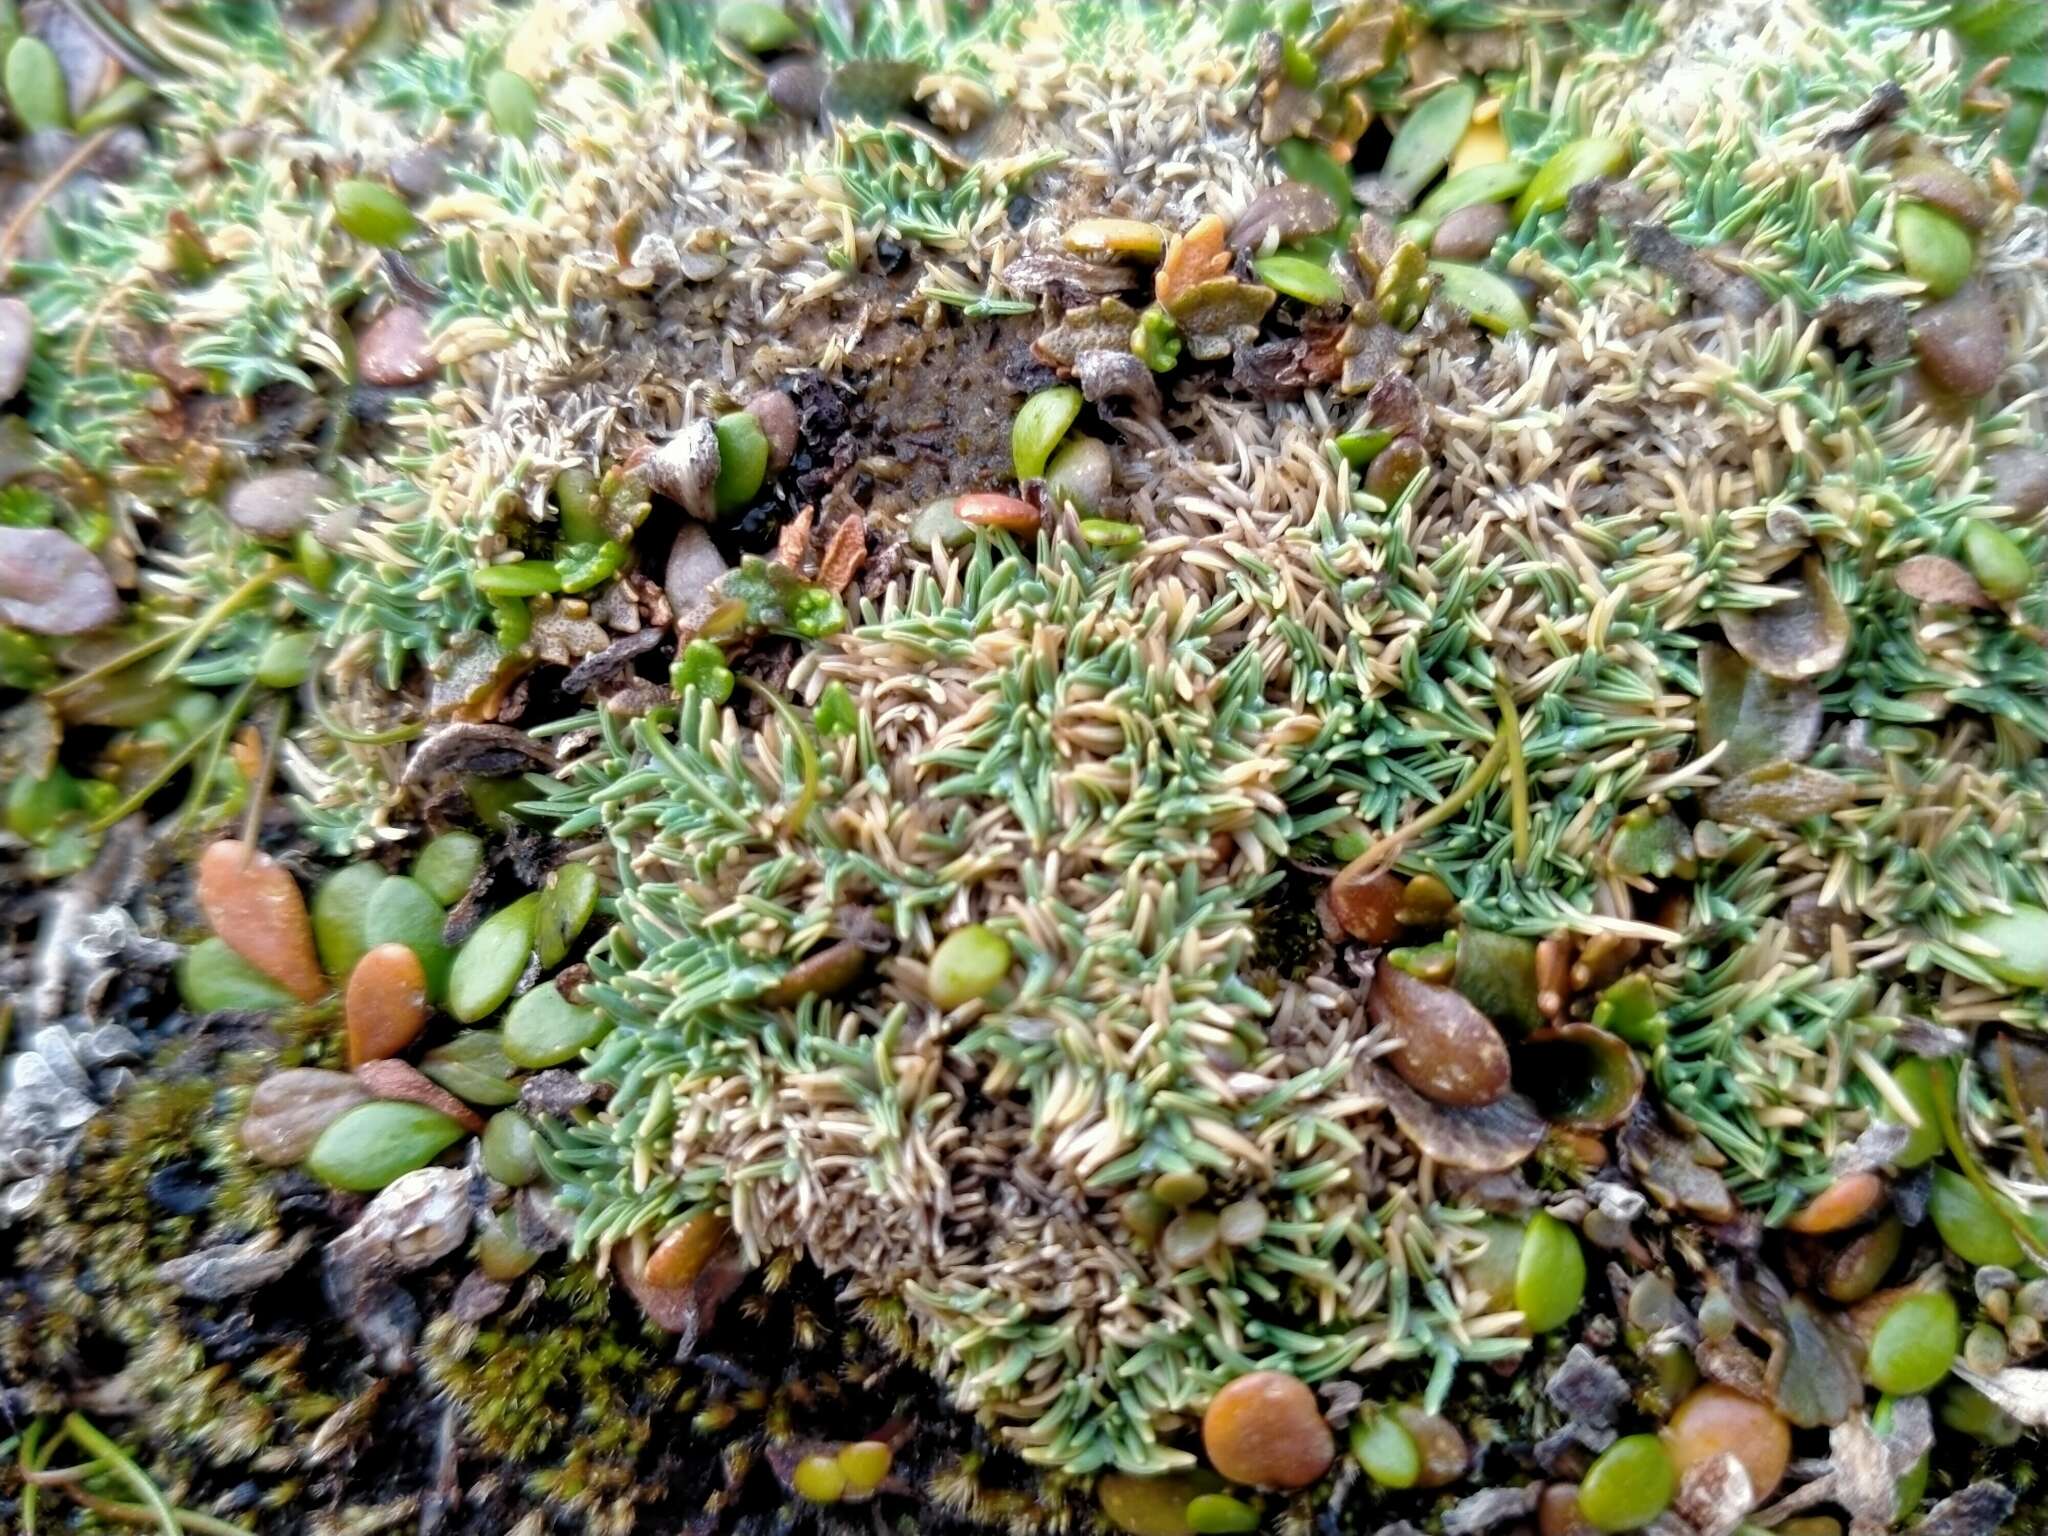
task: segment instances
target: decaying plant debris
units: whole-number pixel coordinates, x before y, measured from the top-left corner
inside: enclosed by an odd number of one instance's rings
[[[10,299],[0,300],[0,582],[11,1023],[0,1127],[0,1513],[24,1531],[1060,1530],[1985,1536],[2035,1528],[2048,1321],[2048,694],[2040,519],[2048,498],[2048,227],[2040,146],[2048,17],[2009,0],[1549,5],[872,1],[23,10],[6,24]]]

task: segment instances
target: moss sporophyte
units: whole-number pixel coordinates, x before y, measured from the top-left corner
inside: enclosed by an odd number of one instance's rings
[[[1418,1526],[1732,1530],[1838,1508],[1851,1528],[1987,1536],[2027,1492],[2048,1306],[2048,707],[2042,162],[2048,13],[2004,0],[1554,8],[1381,0],[604,3],[406,10],[0,8],[5,93],[25,179],[0,241],[0,742],[17,904],[0,1186],[0,1360],[20,1406],[0,1512],[28,1531],[115,1522],[182,1531],[866,1528],[1160,1533]]]

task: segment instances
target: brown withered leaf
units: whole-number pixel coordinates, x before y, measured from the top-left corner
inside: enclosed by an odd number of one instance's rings
[[[1220,216],[1206,215],[1183,233],[1173,236],[1154,278],[1155,298],[1179,316],[1175,301],[1194,288],[1225,276],[1231,268],[1232,255],[1227,245],[1227,226]]]
[[[1831,813],[1855,801],[1856,787],[1833,773],[1801,765],[1781,762],[1751,769],[1708,792],[1703,803],[1708,814],[1718,821],[1767,831]]]
[[[866,558],[866,523],[863,515],[857,511],[843,518],[833,529],[819,562],[817,585],[835,594],[843,590],[859,571]]]
[[[1723,612],[1720,625],[1728,642],[1753,667],[1783,681],[1800,681],[1815,678],[1835,668],[1846,656],[1851,639],[1851,620],[1835,593],[1822,557],[1810,551],[1802,562],[1795,581],[1780,584],[1790,589],[1788,597],[1767,607]]]
[[[1391,1071],[1374,1065],[1367,1072],[1367,1086],[1380,1096],[1400,1131],[1421,1151],[1444,1166],[1483,1172],[1501,1172],[1525,1162],[1541,1144],[1548,1128],[1525,1099],[1511,1093],[1481,1108],[1455,1108],[1429,1101]]]
[[[1156,416],[1161,408],[1161,399],[1151,368],[1128,350],[1090,349],[1079,354],[1075,372],[1085,399],[1099,407],[1114,402],[1127,403],[1138,416]]]
[[[1617,1142],[1625,1161],[1647,1191],[1666,1206],[1687,1210],[1709,1222],[1727,1222],[1735,1217],[1737,1206],[1720,1173],[1698,1161],[1692,1139],[1670,1131],[1650,1107],[1639,1103]]]
[[[2012,1513],[2017,1501],[2013,1493],[1995,1482],[1979,1481],[1942,1500],[1909,1532],[1907,1536],[1992,1536]]]
[[[1002,282],[1016,292],[1035,297],[1048,298],[1065,307],[1085,304],[1090,297],[1116,293],[1138,286],[1142,278],[1129,267],[1087,261],[1071,256],[1048,252],[1033,252],[1013,258],[998,275]]]
[[[1868,134],[1897,118],[1908,105],[1908,94],[1897,81],[1886,80],[1856,109],[1820,135],[1819,142],[1826,147],[1837,150],[1846,149]]]
[[[518,771],[552,772],[557,765],[550,750],[521,731],[499,724],[453,723],[437,729],[420,742],[408,762],[400,784],[412,789],[439,777],[496,776]]]
[[[1030,350],[1040,361],[1067,374],[1073,374],[1082,353],[1100,350],[1129,350],[1132,333],[1139,320],[1139,312],[1122,300],[1111,296],[1093,304],[1067,310],[1058,324],[1034,339]]]
[[[1895,584],[1910,597],[1924,605],[1981,608],[1993,606],[1988,596],[1972,574],[1958,562],[1940,555],[1922,554],[1903,561],[1892,572]]]

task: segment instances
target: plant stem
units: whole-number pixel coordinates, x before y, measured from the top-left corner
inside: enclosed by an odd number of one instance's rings
[[[205,757],[193,775],[185,803],[179,814],[180,827],[203,805],[206,784],[210,783],[228,739],[254,686],[252,680],[244,683],[233,698],[220,723],[210,734],[211,738]]]
[[[2019,1124],[2030,1158],[2039,1176],[2048,1180],[2048,1148],[2044,1145],[2031,1113],[2025,1106],[2021,1096],[2016,1067],[2008,1038],[2002,1034],[1996,1037],[1995,1045],[1999,1061],[2001,1084],[2007,1107]]]
[[[415,739],[424,732],[424,723],[415,721],[374,732],[357,730],[343,725],[330,713],[311,689],[310,682],[306,701],[313,718],[321,729],[336,740],[347,744],[373,746],[391,745]]]
[[[264,803],[274,776],[277,757],[288,725],[290,706],[289,697],[280,696],[277,701],[256,780],[248,786],[241,838],[247,847],[257,847],[258,830]]]
[[[47,1421],[38,1416],[22,1435],[19,1447],[19,1468],[25,1484],[20,1503],[23,1536],[36,1536],[40,1488],[34,1478],[46,1465],[58,1445],[65,1437],[62,1431],[46,1446],[41,1443]]]
[[[2013,1210],[2011,1202],[1994,1189],[1962,1136],[1954,1101],[1959,1088],[1959,1079],[1946,1062],[1932,1062],[1929,1073],[1939,1085],[1932,1099],[1944,1141],[1966,1179],[2006,1224],[2017,1242],[2035,1261],[2048,1262],[2048,1252],[2034,1232]]]
[[[12,269],[15,251],[37,213],[68,179],[96,155],[114,133],[114,124],[99,130],[83,141],[28,194],[0,234],[0,274]]]
[[[42,697],[53,701],[66,697],[90,683],[117,673],[157,652],[177,638],[180,631],[170,629],[137,644],[113,657],[46,690]]]
[[[212,739],[216,741],[223,732],[231,729],[254,683],[244,683],[223,714],[222,720],[184,745],[152,776],[122,801],[91,824],[88,830],[94,832],[104,831],[141,807]]]
[[[785,814],[784,825],[787,830],[796,831],[802,827],[816,801],[819,777],[819,758],[809,732],[787,702],[771,689],[754,678],[742,676],[739,680],[768,703],[795,739],[799,750],[803,774],[803,788],[798,798]]]
[[[136,1525],[160,1525],[158,1514],[150,1508],[103,1498],[80,1489],[70,1490],[73,1497],[87,1508],[108,1519]],[[170,1512],[178,1530],[203,1536],[252,1536],[250,1528],[195,1511],[171,1507]]]
[[[1505,679],[1495,682],[1493,691],[1500,714],[1499,739],[1506,745],[1505,764],[1510,794],[1510,812],[1514,854],[1513,866],[1517,873],[1525,871],[1531,850],[1531,813],[1529,789],[1518,715]]]
[[[1502,765],[1508,750],[1506,737],[1497,731],[1494,743],[1461,785],[1442,801],[1377,842],[1367,852],[1363,870],[1370,873],[1394,861],[1408,842],[1454,816],[1490,783]]]
[[[106,1470],[104,1462],[90,1461],[65,1467],[23,1473],[25,1480],[38,1485],[48,1486],[78,1481]]]
[[[180,667],[198,648],[210,633],[242,606],[277,580],[286,568],[283,564],[273,561],[257,571],[220,599],[187,628],[178,645],[160,667],[156,676],[158,682],[169,681]]]
[[[78,1412],[66,1414],[63,1426],[82,1448],[104,1462],[134,1490],[139,1502],[166,1536],[180,1536],[180,1527],[175,1512],[148,1474],[110,1438],[101,1432]]]

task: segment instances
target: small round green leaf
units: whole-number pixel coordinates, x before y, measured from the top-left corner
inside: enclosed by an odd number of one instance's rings
[[[1028,399],[1015,417],[1011,436],[1014,471],[1020,483],[1042,478],[1051,455],[1079,414],[1083,401],[1081,391],[1075,386],[1063,385],[1042,390]]]
[[[520,997],[508,1012],[503,1030],[505,1055],[517,1066],[539,1069],[565,1064],[609,1033],[610,1023],[597,1009],[569,1002],[553,983],[543,983]]]
[[[304,1163],[307,1173],[336,1189],[366,1193],[382,1189],[403,1174],[423,1167],[466,1134],[459,1123],[438,1111],[410,1102],[377,1101],[352,1108],[322,1132]]]
[[[350,179],[337,184],[331,193],[337,222],[346,232],[367,244],[379,247],[396,247],[417,232],[420,224],[409,207],[394,191],[380,183],[362,179]]]
[[[4,74],[9,107],[18,122],[27,130],[62,130],[70,124],[68,87],[61,64],[51,47],[39,38],[27,35],[19,36],[7,51]]]
[[[534,87],[522,76],[510,70],[501,68],[493,72],[485,82],[484,95],[490,120],[499,133],[522,144],[530,144],[537,132],[539,99]]]
[[[535,930],[541,902],[539,893],[530,893],[484,919],[459,949],[448,974],[447,1009],[460,1022],[475,1022],[496,1010],[511,994],[533,953]]]

